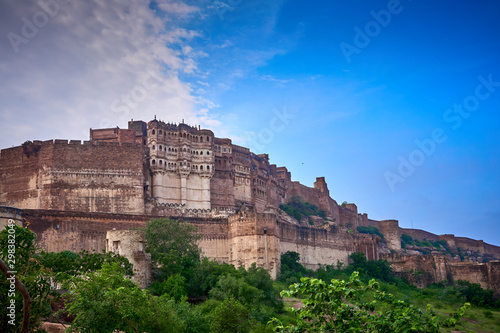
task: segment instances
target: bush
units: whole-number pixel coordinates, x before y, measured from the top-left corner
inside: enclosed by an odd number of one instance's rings
[[[211,324],[211,332],[218,333],[225,333],[248,332],[248,327],[247,323],[250,317],[248,310],[239,302],[233,298],[229,298],[220,303],[214,310],[214,317]]]
[[[372,234],[377,235],[383,239],[384,239],[384,235],[380,232],[378,228],[371,226],[363,227],[365,226],[360,226],[356,228],[359,233]]]
[[[293,196],[287,204],[282,204],[278,207],[289,215],[293,217],[300,222],[305,215],[305,217],[314,216],[319,216],[325,219],[326,217],[326,211],[320,210],[317,206],[310,203],[302,200],[299,196]],[[312,221],[309,219],[310,223]]]
[[[467,303],[443,322],[439,322],[434,312],[429,308],[425,311],[395,298],[392,294],[379,290],[379,284],[372,279],[367,286],[363,285],[358,277],[358,273],[354,272],[348,281],[333,279],[330,284],[318,279],[303,278],[300,283],[290,286],[290,290],[281,292],[283,296],[292,297],[303,296],[303,308],[290,310],[297,315],[297,324],[285,325],[275,317],[270,323],[275,332],[400,332],[438,332],[441,326],[454,326],[464,314],[466,309],[471,305]]]

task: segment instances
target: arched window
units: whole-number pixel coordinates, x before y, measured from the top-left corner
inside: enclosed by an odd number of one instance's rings
[[[166,152],[167,151],[167,147],[164,147],[164,151]]]
[[[154,144],[152,147],[152,150],[155,150],[156,149]]]
[[[162,160],[159,160],[159,164],[162,165],[163,165]]]
[[[210,139],[207,135],[206,140],[207,138],[207,142],[210,142]]]
[[[210,151],[207,151],[207,155],[210,155]]]
[[[203,152],[201,150],[200,155],[203,155]]]
[[[200,170],[203,171],[203,166],[200,166]]]
[[[153,136],[155,134],[155,130],[153,128],[152,132]]]
[[[162,150],[162,146],[160,144],[159,148],[160,152]]]
[[[210,166],[207,165],[207,171],[211,170],[210,169]]]
[[[153,158],[152,163],[154,166],[156,163],[156,162]]]
[[[161,136],[163,134],[162,130],[160,130],[159,133]]]

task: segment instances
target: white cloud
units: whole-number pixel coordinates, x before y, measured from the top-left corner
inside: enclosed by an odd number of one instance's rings
[[[181,15],[187,15],[195,13],[200,11],[201,10],[197,7],[188,5],[180,2],[172,1],[162,1],[158,2],[158,7],[162,10],[166,12]]]
[[[190,86],[179,79],[178,73],[196,74],[198,68],[197,59],[208,55],[192,48],[189,44],[199,36],[199,32],[172,25],[168,15],[161,17],[150,9],[147,1],[94,0],[90,1],[73,1],[59,8],[57,14],[49,19],[27,43],[18,45],[19,51],[16,55],[7,37],[0,40],[1,59],[0,64],[0,122],[4,124],[0,137],[1,147],[17,145],[28,139],[48,139],[53,138],[88,139],[88,127],[119,126],[125,128],[129,119],[151,120],[155,114],[164,119],[177,122],[184,118],[205,126],[214,122],[206,111],[197,111],[211,103],[194,97]],[[9,31],[22,36],[23,17],[31,19],[42,8],[30,1],[1,4],[4,9],[0,15],[0,30],[5,37]],[[170,1],[160,3],[162,10],[174,14],[189,14],[195,12],[197,8]]]

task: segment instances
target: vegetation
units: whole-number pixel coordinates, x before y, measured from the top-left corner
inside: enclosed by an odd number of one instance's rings
[[[363,253],[355,253],[350,256],[351,265],[345,267],[340,261],[335,265],[326,265],[315,271],[305,269],[299,262],[300,256],[293,251],[282,255],[282,269],[288,272],[287,281],[295,281],[299,284],[303,283],[303,279],[328,281],[337,280],[343,283],[350,280],[354,272],[360,272],[356,279],[360,280],[365,289],[369,287],[371,279],[376,279],[380,291],[393,295],[394,299],[405,302],[406,311],[410,311],[409,304],[418,309],[427,309],[428,305],[432,305],[432,311],[422,310],[422,314],[426,314],[426,318],[433,317],[440,327],[439,332],[464,331],[500,331],[500,301],[494,298],[491,290],[482,290],[478,284],[460,282],[455,285],[449,285],[443,282],[434,284],[424,289],[419,289],[408,284],[403,280],[394,275],[388,263],[384,261],[367,261]],[[291,311],[289,317],[282,315],[279,320],[273,319],[273,326],[275,331],[288,332],[299,320],[297,311]],[[390,305],[376,299],[376,290],[368,290],[360,292],[361,302],[377,301],[375,310],[378,314],[390,308]],[[458,317],[466,308],[459,309],[458,304],[471,303],[474,307],[465,312],[466,320],[458,321]],[[296,301],[305,296],[302,292],[295,296],[287,293],[281,295],[288,297],[298,297]],[[444,325],[451,325],[456,322],[456,328],[448,328]],[[281,284],[283,290],[288,290],[288,284]],[[297,332],[301,331],[294,326]],[[446,321],[451,318],[456,320]],[[347,304],[358,304],[349,302]]]
[[[302,278],[300,283],[293,284],[290,289],[282,292],[282,296],[293,297],[302,296],[303,307],[291,311],[296,314],[297,322],[286,326],[277,319],[271,320],[275,332],[405,332],[438,332],[440,326],[453,326],[464,314],[466,309],[470,308],[470,304],[467,303],[456,312],[451,314],[449,318],[441,322],[429,306],[425,312],[412,305],[397,299],[391,294],[379,290],[379,284],[373,279],[365,286],[358,277],[358,273],[354,272],[347,282],[343,280],[332,279],[330,284],[316,278]]]
[[[300,222],[303,217],[319,216],[325,219],[326,217],[326,211],[320,210],[317,206],[310,203],[302,200],[299,196],[293,196],[287,204],[282,204],[278,207],[289,215],[293,217]]]
[[[30,290],[33,299],[32,330],[41,319],[50,315],[50,303],[57,298],[50,287],[49,280],[65,284],[70,292],[65,295],[65,311],[75,317],[70,330],[81,332],[201,332],[246,332],[250,333],[279,332],[367,332],[448,332],[443,327],[456,324],[458,329],[465,331],[480,321],[484,331],[500,331],[499,301],[493,297],[493,293],[468,282],[460,282],[455,286],[439,283],[420,290],[393,275],[388,263],[384,261],[367,261],[362,253],[350,255],[351,264],[346,267],[340,262],[313,271],[302,267],[298,252],[287,252],[281,256],[281,276],[274,282],[266,270],[254,264],[247,269],[200,258],[200,251],[196,244],[198,237],[189,224],[168,219],[161,219],[148,223],[146,232],[147,242],[156,242],[149,247],[154,259],[154,283],[146,290],[141,290],[127,278],[133,273],[127,260],[112,253],[65,252],[57,253],[38,252],[35,235],[28,230],[20,227],[16,229],[24,265],[19,276]],[[288,297],[287,304],[302,302],[303,308],[285,312],[282,296]],[[14,328],[2,322],[1,332],[18,332],[19,324]],[[5,231],[0,236],[1,254],[5,257]],[[477,307],[464,312],[467,306],[457,307],[467,301]],[[1,280],[0,287],[6,288],[5,280]],[[467,320],[457,321],[465,313]]]
[[[181,274],[188,280],[192,274],[192,271],[200,259],[201,252],[196,242],[201,236],[196,233],[196,227],[188,223],[170,219],[153,219],[147,223],[146,234],[146,252],[151,254],[152,263],[155,270],[155,279],[161,282],[167,279],[170,275],[177,274]]]
[[[196,324],[198,328],[195,332],[207,332],[211,330],[215,332],[248,332],[252,328],[263,328],[272,316],[276,315],[283,310],[283,303],[280,298],[279,290],[274,284],[269,274],[265,269],[254,264],[246,270],[242,266],[238,269],[231,265],[211,261],[206,258],[200,259],[200,251],[196,243],[198,237],[192,225],[184,222],[167,219],[156,219],[147,224],[146,235],[147,244],[162,244],[147,247],[155,261],[155,280],[148,290],[151,294],[170,299],[175,302],[177,308],[184,308],[185,321],[194,310],[200,312]],[[192,308],[187,303],[188,299],[195,301],[205,301],[202,305]],[[191,323],[185,327],[192,327]],[[242,307],[246,311],[240,311]]]
[[[47,268],[42,266],[35,256],[38,250],[35,234],[28,230],[19,226],[14,225],[9,233],[7,226],[0,234],[0,259],[5,262],[11,271],[16,271],[15,275],[20,282],[25,286],[32,300],[29,327],[33,330],[39,328],[41,319],[51,314],[50,306],[51,300],[57,297],[56,293],[52,289],[49,282]],[[23,315],[23,299],[20,293],[16,292],[14,297],[10,297],[9,293],[10,283],[4,275],[0,274],[0,331],[6,333],[15,332],[19,332],[22,325]],[[11,299],[15,299],[15,319],[8,316],[10,312],[9,308]],[[14,325],[8,323],[10,320],[14,320]],[[13,249],[9,249],[9,245],[14,245]],[[9,234],[15,237],[8,238]]]
[[[100,332],[104,333],[118,331],[129,333],[136,332],[180,332],[184,327],[183,322],[176,313],[174,302],[167,297],[154,297],[134,284],[124,276],[126,272],[118,263],[105,263],[99,271],[90,273],[81,277],[75,277],[69,294],[67,311],[75,317],[70,330],[76,332]]]
[[[89,252],[84,249],[83,251],[76,253],[70,251],[54,252],[48,252],[42,251],[34,256],[41,265],[49,270],[52,282],[57,283],[66,284],[73,277],[83,275],[100,270],[105,263],[111,264],[116,263],[122,268],[127,276],[133,276],[133,268],[131,263],[124,257],[112,252],[107,252],[103,250],[102,253]]]
[[[376,235],[377,235],[383,239],[384,239],[384,235],[380,232],[378,228],[371,226],[365,226],[367,227],[362,226],[358,226],[357,229],[358,232],[361,233]]]

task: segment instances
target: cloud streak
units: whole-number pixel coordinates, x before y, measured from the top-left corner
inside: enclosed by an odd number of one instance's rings
[[[159,7],[168,14],[159,16],[146,1],[95,0],[91,1],[74,1],[59,7],[58,13],[26,44],[20,44],[18,53],[14,52],[8,39],[3,37],[0,42],[0,49],[3,59],[0,64],[0,74],[2,78],[0,93],[0,122],[5,125],[0,137],[2,147],[19,144],[28,139],[69,138],[88,139],[88,127],[116,126],[125,127],[130,118],[149,120],[155,115],[173,121],[184,119],[192,124],[205,124],[212,121],[206,110],[207,106],[193,95],[190,85],[178,77],[182,74],[196,76],[198,69],[197,60],[208,55],[191,48],[190,43],[200,36],[200,32],[183,28],[170,23],[180,15],[194,15],[199,8],[171,1],[159,2]],[[26,1],[14,4],[4,1],[0,27],[4,37],[9,32],[21,33],[25,19],[32,20],[33,14],[42,10],[39,5]],[[133,101],[134,108],[124,103],[118,108],[116,102],[137,90],[148,76],[160,78],[153,89],[147,90],[145,95]],[[19,126],[24,130],[10,132]]]

